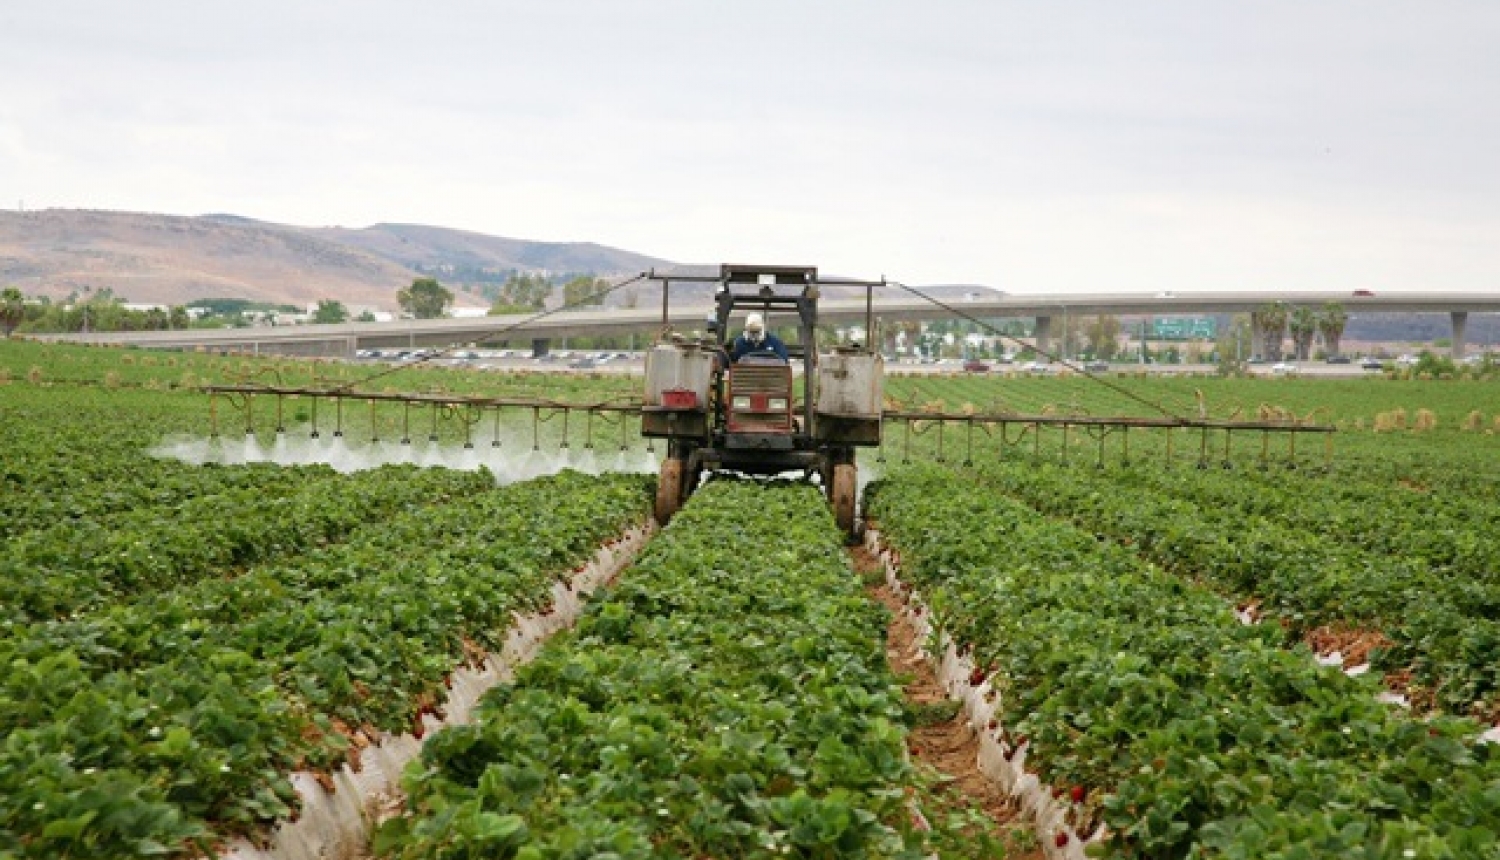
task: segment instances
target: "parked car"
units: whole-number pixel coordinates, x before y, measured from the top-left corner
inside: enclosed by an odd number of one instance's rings
[[[592,359],[586,358],[583,358],[572,361],[568,366],[572,369],[592,369],[596,367],[596,362]]]
[[[1352,294],[1355,297],[1374,297],[1375,293],[1371,290],[1367,289],[1355,289]]]
[[[1090,373],[1107,372],[1112,368],[1109,362],[1101,360],[1095,360],[1086,363],[1083,368]]]
[[[970,359],[963,362],[963,370],[969,372],[980,372],[978,373],[988,372],[991,368],[986,362],[975,359]]]
[[[1350,357],[1341,355],[1330,355],[1325,358],[1325,362],[1329,364],[1349,364],[1353,362]]]
[[[1384,363],[1381,359],[1371,356],[1363,358],[1360,362],[1360,367],[1365,370],[1382,370],[1384,367]]]
[[[1040,361],[1033,360],[1024,363],[1020,368],[1023,372],[1034,373],[1045,373],[1051,370],[1050,364]]]
[[[1272,374],[1283,375],[1296,375],[1298,371],[1297,365],[1291,362],[1276,362],[1271,367]]]

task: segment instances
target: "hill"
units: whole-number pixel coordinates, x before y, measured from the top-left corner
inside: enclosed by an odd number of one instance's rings
[[[107,289],[133,303],[181,304],[198,299],[229,297],[303,306],[331,297],[355,308],[395,309],[395,292],[418,277],[434,276],[460,294],[460,304],[487,304],[477,293],[485,283],[500,283],[511,273],[593,273],[604,276],[645,269],[665,261],[591,243],[536,242],[420,225],[382,224],[362,229],[297,227],[229,215],[182,216],[102,211],[53,209],[30,212],[0,212],[0,285],[15,286],[28,294],[60,299],[72,294]]]

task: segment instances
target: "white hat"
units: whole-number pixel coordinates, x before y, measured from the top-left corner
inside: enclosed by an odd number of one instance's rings
[[[746,318],[745,327],[747,331],[756,332],[761,332],[764,328],[764,323],[762,315],[758,313],[752,313]]]

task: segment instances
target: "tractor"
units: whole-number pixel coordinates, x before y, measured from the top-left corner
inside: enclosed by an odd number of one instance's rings
[[[722,470],[760,476],[799,471],[820,480],[840,528],[852,536],[856,529],[857,477],[856,448],[880,445],[884,370],[882,355],[868,345],[873,340],[870,292],[884,282],[819,279],[816,267],[725,265],[715,275],[654,275],[663,285],[664,319],[671,283],[708,282],[715,284],[714,305],[702,333],[692,337],[668,333],[647,353],[641,434],[667,442],[655,499],[655,519],[665,525],[698,486],[705,472]],[[867,313],[863,343],[847,342],[822,350],[817,343],[820,288],[831,285],[865,288]],[[789,360],[754,353],[730,361],[732,333],[751,312],[762,315],[767,330],[787,331]]]

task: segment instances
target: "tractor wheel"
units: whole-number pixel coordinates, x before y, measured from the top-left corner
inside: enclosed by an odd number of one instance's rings
[[[857,496],[857,473],[855,464],[838,464],[833,467],[833,477],[828,491],[830,504],[833,510],[837,525],[846,534],[853,534],[855,527],[855,515]]]
[[[667,458],[662,462],[655,499],[654,515],[658,524],[665,526],[680,507],[683,493],[683,482],[684,460],[676,458]]]

